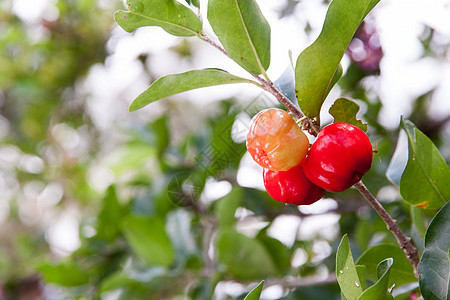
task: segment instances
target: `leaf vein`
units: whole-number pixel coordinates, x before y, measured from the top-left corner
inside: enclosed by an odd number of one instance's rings
[[[252,51],[253,52],[257,63],[259,67],[262,74],[265,74],[265,70],[259,57],[258,53],[251,37],[249,33],[243,17],[243,15],[238,3],[238,0],[234,0],[234,2],[237,8],[238,13],[244,29],[244,31],[249,41]]]
[[[429,175],[425,168],[419,159],[416,159],[416,161],[418,165],[422,171],[426,179],[434,190],[435,190],[441,200],[444,204],[447,202],[444,197],[440,192],[436,185],[435,185],[433,181]],[[409,131],[407,130],[408,137],[410,140],[411,144],[415,141],[414,140]],[[411,146],[413,157],[417,157],[416,152],[414,146]]]

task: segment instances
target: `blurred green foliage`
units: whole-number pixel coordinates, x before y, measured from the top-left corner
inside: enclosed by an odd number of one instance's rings
[[[339,217],[333,234],[324,234],[318,230],[305,227],[309,220],[315,222],[317,215],[273,201],[263,190],[238,184],[237,176],[245,151],[245,143],[235,141],[233,125],[242,122],[240,112],[257,113],[233,99],[228,99],[203,107],[184,101],[162,104],[168,113],[144,120],[137,118],[131,126],[118,124],[119,132],[106,132],[95,126],[92,114],[87,111],[87,97],[81,83],[95,64],[104,64],[109,54],[106,47],[113,26],[112,11],[123,6],[119,0],[104,6],[93,0],[56,1],[59,16],[54,20],[40,19],[37,24],[24,21],[11,11],[12,0],[0,4],[0,183],[3,217],[0,232],[0,293],[6,299],[37,299],[41,297],[64,299],[213,299],[241,298],[259,282],[265,279],[265,286],[278,285],[282,291],[280,299],[339,299],[341,294],[334,275],[336,250],[341,236],[347,232],[354,260],[371,246],[383,243],[395,245],[395,240],[379,217],[372,211],[355,190],[324,196],[334,199],[336,206],[318,215],[326,218]],[[363,81],[377,73],[369,73],[353,62],[339,83],[343,96],[355,99],[365,108],[364,121],[368,122],[368,135],[378,150],[372,169],[363,179],[374,195],[389,195],[383,205],[420,247],[424,244],[423,229],[436,211],[415,212],[412,222],[410,207],[401,199],[396,187],[386,179],[385,173],[395,148],[399,131],[385,128],[377,122],[382,105],[377,96],[365,90]],[[80,244],[74,253],[62,253],[50,243],[50,230],[57,217],[65,218],[65,212],[76,210]],[[411,118],[440,148],[448,138],[443,129],[445,124],[432,120],[424,108],[433,91],[416,100]],[[290,244],[272,233],[272,227],[286,216],[301,224],[289,232],[297,235]],[[102,192],[92,186],[92,170],[99,165],[110,172],[113,183]],[[227,183],[231,191],[219,199],[205,197],[208,188],[217,182]],[[76,136],[81,140],[75,154],[61,142],[58,132],[65,138]],[[191,60],[186,40],[181,40],[172,50],[180,57]],[[196,111],[197,126],[183,126],[191,121],[188,114],[174,112]],[[429,39],[422,42],[429,56],[437,55],[429,45]],[[105,146],[113,135],[116,140],[113,147]],[[136,58],[146,68],[144,57],[150,53]],[[31,29],[36,27],[42,32],[37,37]],[[228,284],[233,284],[234,293],[228,292]],[[184,127],[181,134],[177,122]],[[186,1],[197,6],[198,1]]]

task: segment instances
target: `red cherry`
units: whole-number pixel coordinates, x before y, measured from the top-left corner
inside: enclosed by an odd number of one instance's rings
[[[247,147],[248,151],[256,162],[264,168],[276,171],[286,171],[293,167],[298,165],[302,161],[306,155],[309,147],[309,140],[301,129],[289,115],[288,113],[280,109],[267,109],[260,112],[253,117],[247,137]]]
[[[361,180],[362,176],[371,168],[372,158],[372,146],[365,132],[355,126],[345,123],[334,123],[325,127],[320,131],[307,156],[304,161],[303,166],[306,175],[311,182],[328,191],[335,192],[340,192],[346,190],[357,182]]]
[[[275,200],[281,202],[298,205],[308,205],[313,203],[322,198],[325,191],[308,180],[303,171],[302,165],[294,167],[287,171],[274,171],[267,169],[263,169],[263,177],[266,190],[271,197]]]

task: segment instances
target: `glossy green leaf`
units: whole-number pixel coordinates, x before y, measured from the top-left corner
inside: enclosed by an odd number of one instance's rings
[[[65,286],[77,286],[89,283],[89,275],[86,271],[81,269],[79,265],[73,262],[68,261],[57,264],[43,264],[37,268],[43,277],[45,282]]]
[[[237,279],[246,280],[255,280],[270,277],[277,274],[276,266],[265,248],[258,240],[250,238],[230,229],[221,232],[218,237],[217,246],[219,261],[223,263],[229,273]]]
[[[390,271],[390,285],[395,284],[400,285],[417,281],[412,267],[409,261],[406,257],[402,249],[396,245],[386,244],[379,244],[368,249],[360,256],[356,262],[357,265],[362,265],[366,266],[367,274],[367,278],[375,282],[378,278],[377,273],[377,267],[380,261],[382,261],[388,258],[393,258],[393,264]]]
[[[357,114],[361,107],[356,103],[348,99],[344,98],[338,98],[329,109],[329,113],[334,117],[334,123],[339,122],[344,122],[355,126],[363,130],[363,131],[367,131],[367,125],[361,121],[356,119]]]
[[[258,286],[257,286],[248,294],[247,295],[244,299],[245,300],[259,300],[260,298],[261,293],[263,288],[264,282],[264,280],[260,282]]]
[[[425,249],[418,267],[420,289],[424,298],[424,299],[431,300],[450,299],[450,260],[449,256],[450,246],[450,203],[447,203],[435,216],[428,228],[425,239]]]
[[[358,275],[359,281],[360,285],[361,283],[361,287],[364,291],[367,287],[367,279],[366,281],[367,275],[367,270],[365,265],[357,265],[356,263],[355,267]]]
[[[334,86],[339,80],[342,77],[343,73],[343,69],[341,64],[339,63],[336,70],[331,79],[331,81],[327,88],[326,92],[325,90],[325,95],[328,95]]]
[[[264,74],[270,64],[270,36],[271,32],[269,24],[261,12],[255,0],[208,0],[208,14],[207,16],[212,28],[230,57],[246,70],[253,74]]]
[[[392,295],[388,292],[389,284],[389,280],[390,272],[393,262],[393,258],[388,258],[380,263],[377,268],[378,277],[378,281],[373,285],[366,289],[363,293],[357,300],[387,300],[394,299]]]
[[[161,219],[154,217],[148,217],[133,215],[129,215],[124,221],[122,225],[122,229],[129,244],[133,251],[147,263],[151,265],[169,266],[175,259],[175,251],[166,232],[164,224]]]
[[[362,21],[367,14],[380,0],[356,0],[352,1],[342,0],[333,0],[330,4],[327,12],[322,31],[317,39],[307,48],[300,54],[297,60],[295,70],[295,81],[296,93],[300,107],[306,116],[310,118],[319,117],[321,107],[333,85],[339,80],[340,66],[340,62],[354,34]]]
[[[256,83],[250,80],[233,75],[225,71],[218,69],[204,69],[202,70],[197,70],[189,71],[184,73],[168,75],[158,79],[146,90],[135,99],[130,106],[129,110],[132,111],[136,110],[156,101],[179,93],[195,89],[218,85],[236,83]]]
[[[425,222],[423,214],[423,210],[415,206],[411,206],[410,210],[411,212],[412,226],[414,226],[414,228],[420,235],[423,239],[425,237],[426,231]]]
[[[405,201],[420,208],[435,209],[439,209],[450,200],[450,169],[436,147],[431,140],[415,127],[410,121],[402,119],[401,126],[407,134],[408,138],[408,162],[400,181],[400,192]]]
[[[114,19],[126,32],[131,32],[140,27],[147,26],[158,26],[160,27],[169,33],[176,36],[191,36],[198,35],[202,29],[202,23],[195,13],[185,6],[174,0],[127,0],[128,11],[119,10],[114,13]]]
[[[336,259],[336,272],[337,280],[342,292],[346,299],[351,300],[357,299],[361,295],[363,291],[357,271],[355,266],[350,248],[348,237],[347,235],[344,235],[337,250]]]

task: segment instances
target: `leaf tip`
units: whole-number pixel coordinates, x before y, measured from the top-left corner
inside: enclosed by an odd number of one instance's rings
[[[139,105],[134,101],[133,101],[128,108],[128,111],[131,112],[132,112],[137,110],[142,107]]]

